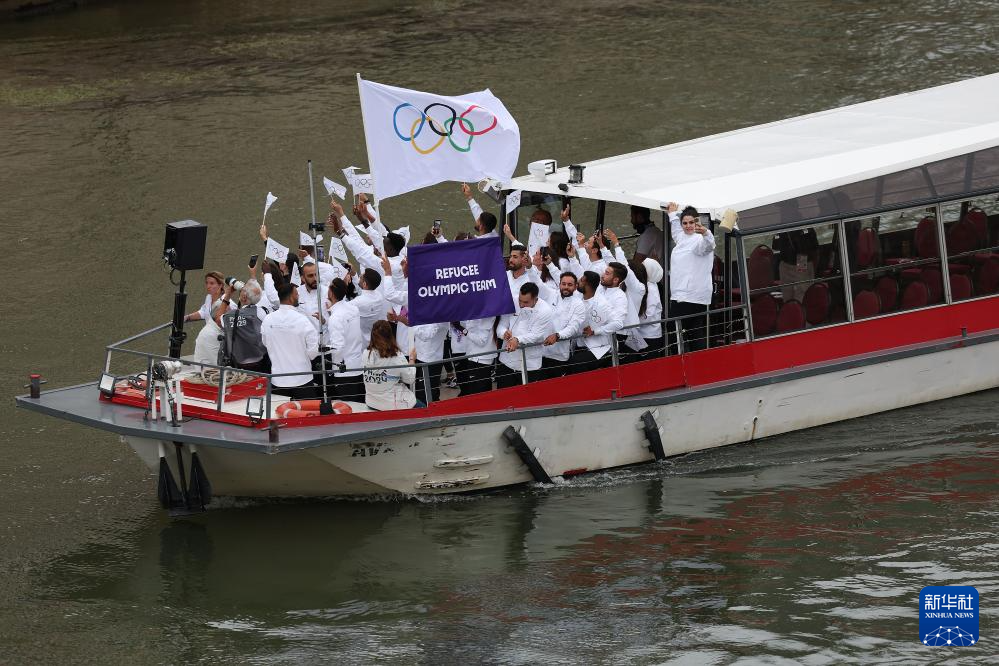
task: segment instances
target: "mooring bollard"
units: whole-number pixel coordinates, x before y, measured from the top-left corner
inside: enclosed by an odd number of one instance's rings
[[[40,399],[40,386],[42,382],[40,374],[29,374],[30,397],[33,399]]]

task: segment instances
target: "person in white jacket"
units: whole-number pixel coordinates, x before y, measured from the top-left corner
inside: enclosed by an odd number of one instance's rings
[[[360,323],[362,335],[365,341],[369,341],[373,324],[380,320],[387,320],[390,308],[380,289],[382,279],[380,274],[373,269],[367,268],[362,272],[359,283],[361,294],[350,302],[358,309],[360,316]]]
[[[458,369],[458,383],[461,396],[491,391],[492,387],[491,375],[493,366],[497,357],[496,334],[496,316],[488,318],[458,322],[459,326],[458,333],[462,336],[463,346],[463,353],[470,356]]]
[[[332,384],[338,397],[346,401],[365,402],[365,390],[361,369],[363,362],[364,341],[360,326],[360,316],[357,307],[346,300],[347,285],[341,278],[335,278],[329,288],[328,293],[330,307],[327,322],[327,337],[331,352],[331,359],[334,365],[332,377]],[[341,372],[338,368],[342,365],[345,370]]]
[[[688,206],[678,215],[678,204],[670,202],[667,207],[674,246],[670,256],[670,297],[668,314],[670,318],[694,315],[678,322],[683,336],[684,351],[695,351],[706,348],[706,323],[707,309],[711,302],[713,287],[711,274],[714,260],[715,240],[711,232],[699,222],[698,210]],[[670,322],[670,331],[674,331],[676,322]]]
[[[645,269],[647,277],[647,299],[644,314],[640,313],[639,318],[643,325],[638,328],[639,334],[643,337],[647,345],[643,352],[641,361],[663,356],[664,345],[663,326],[660,320],[664,317],[659,285],[663,277],[663,270],[659,262],[651,258],[646,258],[642,263]]]
[[[586,271],[579,282],[586,310],[586,317],[582,331],[584,337],[582,348],[571,356],[568,370],[570,374],[610,366],[612,362],[611,349],[611,336],[617,333],[624,325],[625,312],[619,307],[614,307],[598,289],[600,285],[600,276],[591,271]]]
[[[586,316],[586,309],[582,296],[577,290],[577,277],[571,270],[561,273],[559,284],[560,290],[560,298],[554,309],[553,321],[555,332],[549,335],[544,342],[542,365],[546,379],[564,376],[566,374],[572,347],[572,338],[581,334]]]
[[[448,331],[448,323],[434,323],[414,326],[409,328],[411,357],[415,358],[417,364],[432,364],[427,367],[430,381],[431,402],[440,401],[440,387],[445,338]],[[418,398],[426,402],[426,388],[424,384],[423,372],[422,367],[417,370],[416,386],[415,390]]]
[[[623,285],[627,298],[627,315],[625,321],[626,329],[618,335],[620,363],[636,362],[642,359],[642,353],[648,345],[639,330],[639,325],[647,310],[649,298],[649,290],[646,270],[644,265],[634,260],[627,260],[616,234],[608,229],[605,234],[609,246],[613,248],[613,253],[606,247],[601,250],[602,257],[610,264],[624,266],[626,275]]]
[[[271,361],[272,373],[276,375],[286,375],[271,378],[274,392],[299,400],[317,398],[313,372],[313,361],[319,354],[319,333],[309,319],[298,310],[298,292],[293,284],[285,283],[278,287],[281,306],[278,310],[267,315],[261,326],[261,337]]]
[[[407,359],[398,347],[391,327],[388,321],[380,320],[375,322],[371,332],[371,340],[363,356],[365,396],[365,401],[368,407],[375,410],[409,409],[419,404],[412,388],[415,382],[417,369],[412,364],[412,359]]]
[[[463,183],[461,187],[463,193],[469,206],[472,215],[474,219],[475,238],[499,236],[497,221],[496,216],[488,212],[484,212],[480,205],[474,200],[472,190],[467,183]]]
[[[497,369],[496,385],[498,389],[517,385],[523,383],[521,370],[525,361],[529,381],[536,381],[543,378],[541,370],[543,348],[538,345],[555,332],[553,321],[554,308],[539,297],[538,285],[529,281],[521,286],[519,296],[520,311],[512,315],[503,315],[496,330],[503,342],[503,351],[499,357],[500,364]]]

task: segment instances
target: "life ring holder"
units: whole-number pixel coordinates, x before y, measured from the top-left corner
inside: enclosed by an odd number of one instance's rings
[[[303,400],[301,401],[291,401],[283,403],[276,408],[276,415],[280,418],[307,418],[320,416],[322,400]],[[332,403],[333,414],[349,414],[353,412],[352,408],[345,403],[337,401]]]

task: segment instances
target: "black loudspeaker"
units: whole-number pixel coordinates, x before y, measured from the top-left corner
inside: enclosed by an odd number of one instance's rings
[[[183,270],[198,270],[203,268],[207,234],[207,226],[192,220],[185,220],[166,224],[166,230],[164,248],[164,261],[174,269]]]

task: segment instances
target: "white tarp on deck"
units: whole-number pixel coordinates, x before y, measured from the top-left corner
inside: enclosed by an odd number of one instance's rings
[[[960,82],[794,118],[587,163],[582,186],[569,186],[568,195],[655,207],[671,201],[719,214],[726,208],[741,211],[999,145],[999,73]],[[504,184],[505,188],[559,194],[558,184],[568,181],[568,169],[561,168],[542,183],[525,176]]]

